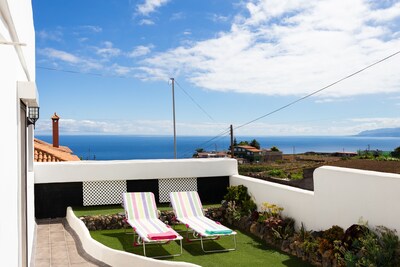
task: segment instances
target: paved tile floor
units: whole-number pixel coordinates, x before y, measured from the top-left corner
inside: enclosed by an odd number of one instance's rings
[[[34,250],[35,255],[34,259],[35,267],[54,267],[79,266],[83,267],[96,266],[107,266],[107,265],[93,258],[82,249],[81,244],[74,231],[69,226],[65,219],[46,219],[46,220],[37,220],[37,231],[36,242]]]

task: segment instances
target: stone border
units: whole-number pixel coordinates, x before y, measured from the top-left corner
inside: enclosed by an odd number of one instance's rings
[[[185,262],[181,262],[163,261],[150,258],[118,250],[112,249],[92,239],[90,234],[84,223],[80,219],[76,217],[71,207],[68,207],[67,210],[66,220],[70,226],[75,232],[79,238],[82,245],[83,250],[91,256],[100,261],[111,266],[125,267],[138,266],[148,267],[171,266],[199,267],[199,265],[194,264]]]
[[[69,233],[70,233],[73,238],[75,242],[78,254],[85,259],[91,263],[98,265],[100,267],[111,267],[111,266],[103,262],[98,260],[87,253],[83,248],[82,243],[79,237],[72,227],[69,224],[67,219],[65,218],[63,218],[62,222],[64,226],[64,229]]]

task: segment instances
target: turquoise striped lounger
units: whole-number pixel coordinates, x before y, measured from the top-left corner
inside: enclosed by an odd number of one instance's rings
[[[192,229],[195,239],[189,239],[187,234],[188,241],[196,240],[200,240],[202,249],[205,252],[211,252],[230,251],[236,249],[236,232],[204,216],[203,209],[198,193],[194,190],[189,192],[171,192],[170,195],[171,203],[173,207],[177,220],[186,225],[187,229]],[[205,250],[204,247],[203,240],[219,238],[221,236],[228,236],[232,234],[234,241],[234,248],[231,248],[219,250]]]
[[[166,243],[173,240],[180,240],[180,254],[163,256],[157,256],[152,258],[170,257],[173,256],[178,256],[182,254],[182,236],[180,235],[169,226],[163,223],[157,216],[157,208],[155,203],[154,194],[150,192],[139,192],[137,193],[124,193],[123,197],[126,221],[134,230],[134,246],[142,244],[143,248],[144,256],[146,256],[146,249],[145,244],[148,243],[159,244]],[[136,232],[138,236],[136,239]]]

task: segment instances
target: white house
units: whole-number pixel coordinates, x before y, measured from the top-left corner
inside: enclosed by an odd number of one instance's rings
[[[8,266],[29,266],[32,252],[35,225],[34,221],[33,180],[33,126],[27,126],[27,111],[29,107],[38,106],[38,97],[35,82],[35,36],[31,0],[0,0],[0,102],[2,118],[0,145],[1,149],[0,158],[1,165],[0,208],[2,214],[0,222],[0,250],[2,262]]]

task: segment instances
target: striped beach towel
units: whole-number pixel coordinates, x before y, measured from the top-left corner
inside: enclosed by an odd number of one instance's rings
[[[235,234],[232,230],[204,216],[203,209],[198,193],[195,191],[191,191],[187,192],[171,192],[170,197],[174,212],[178,220],[185,224],[190,228],[201,234],[202,236],[225,235]]]
[[[157,218],[157,208],[155,202],[154,194],[150,192],[136,192],[134,193],[124,193],[123,195],[124,205],[126,216],[127,221],[137,233],[144,241],[149,242],[153,240],[170,240],[175,239],[181,237],[176,232]]]

